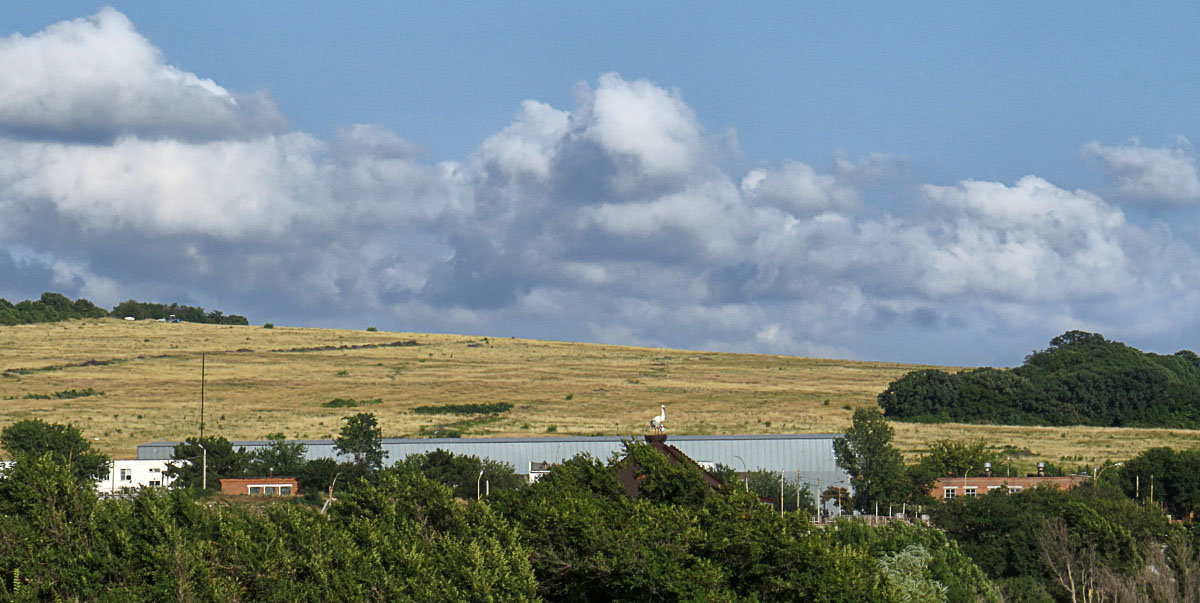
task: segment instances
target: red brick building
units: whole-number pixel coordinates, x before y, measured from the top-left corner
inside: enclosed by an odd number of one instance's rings
[[[220,480],[222,493],[233,495],[294,496],[299,494],[299,484],[295,477],[258,477],[256,478],[229,478]]]
[[[963,497],[969,498],[984,495],[995,490],[1002,490],[1011,493],[1016,493],[1028,488],[1044,485],[1048,485],[1063,490],[1068,490],[1091,478],[1084,476],[1047,477],[1043,476],[1010,477],[992,476],[969,476],[967,477],[946,477],[937,479],[930,491],[930,495],[937,500],[945,500]]]

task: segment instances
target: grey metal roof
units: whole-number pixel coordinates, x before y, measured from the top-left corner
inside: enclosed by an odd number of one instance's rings
[[[842,434],[768,434],[759,435],[671,435],[667,441],[696,461],[724,464],[737,470],[766,470],[783,473],[790,477],[825,483],[848,482],[848,476],[836,465],[832,443]],[[402,438],[382,438],[381,443],[389,462],[395,462],[412,454],[427,453],[441,449],[457,454],[486,458],[508,464],[518,473],[527,474],[531,463],[557,463],[580,454],[588,454],[603,461],[622,450],[622,442],[626,440],[642,441],[643,435],[638,434],[623,436],[581,436],[412,439]],[[349,460],[335,452],[332,440],[289,440],[305,445],[307,459],[329,458]],[[159,441],[138,446],[138,459],[169,459],[177,442]],[[250,451],[268,446],[269,440],[232,441],[234,448],[244,448]]]

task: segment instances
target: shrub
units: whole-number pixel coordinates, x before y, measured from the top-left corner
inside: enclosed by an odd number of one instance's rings
[[[274,328],[274,324],[269,322],[263,325],[263,328],[268,329],[272,329]]]
[[[418,414],[453,414],[464,415],[497,414],[505,412],[513,408],[512,403],[502,402],[497,403],[450,404],[440,405],[425,405],[414,408],[412,411]]]

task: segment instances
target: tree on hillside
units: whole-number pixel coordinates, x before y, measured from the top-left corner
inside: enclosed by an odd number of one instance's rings
[[[69,425],[47,423],[38,419],[31,419],[13,423],[0,432],[0,443],[13,459],[19,463],[31,461],[47,454],[51,454],[51,460],[68,466],[77,479],[87,481],[95,481],[107,475],[110,460],[107,456],[92,449],[91,443],[83,437],[79,429]]]
[[[374,471],[381,469],[387,454],[382,448],[381,440],[383,435],[374,415],[370,413],[359,413],[345,418],[346,424],[342,427],[341,432],[334,442],[334,448],[340,454],[347,454],[352,456],[354,465],[361,470]]]
[[[894,430],[877,410],[860,406],[854,413],[851,427],[847,429],[843,438],[835,440],[834,447],[837,464],[850,475],[856,506],[861,511],[874,511],[874,505],[903,501],[907,496],[909,489],[906,479],[906,470],[901,453],[892,445]]]

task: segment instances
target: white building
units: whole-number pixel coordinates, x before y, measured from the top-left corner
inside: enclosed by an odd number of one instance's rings
[[[135,489],[143,487],[154,487],[169,486],[173,480],[166,472],[171,463],[179,461],[159,460],[126,460],[111,460],[108,477],[98,480],[96,488],[99,493],[115,493],[125,489]]]

